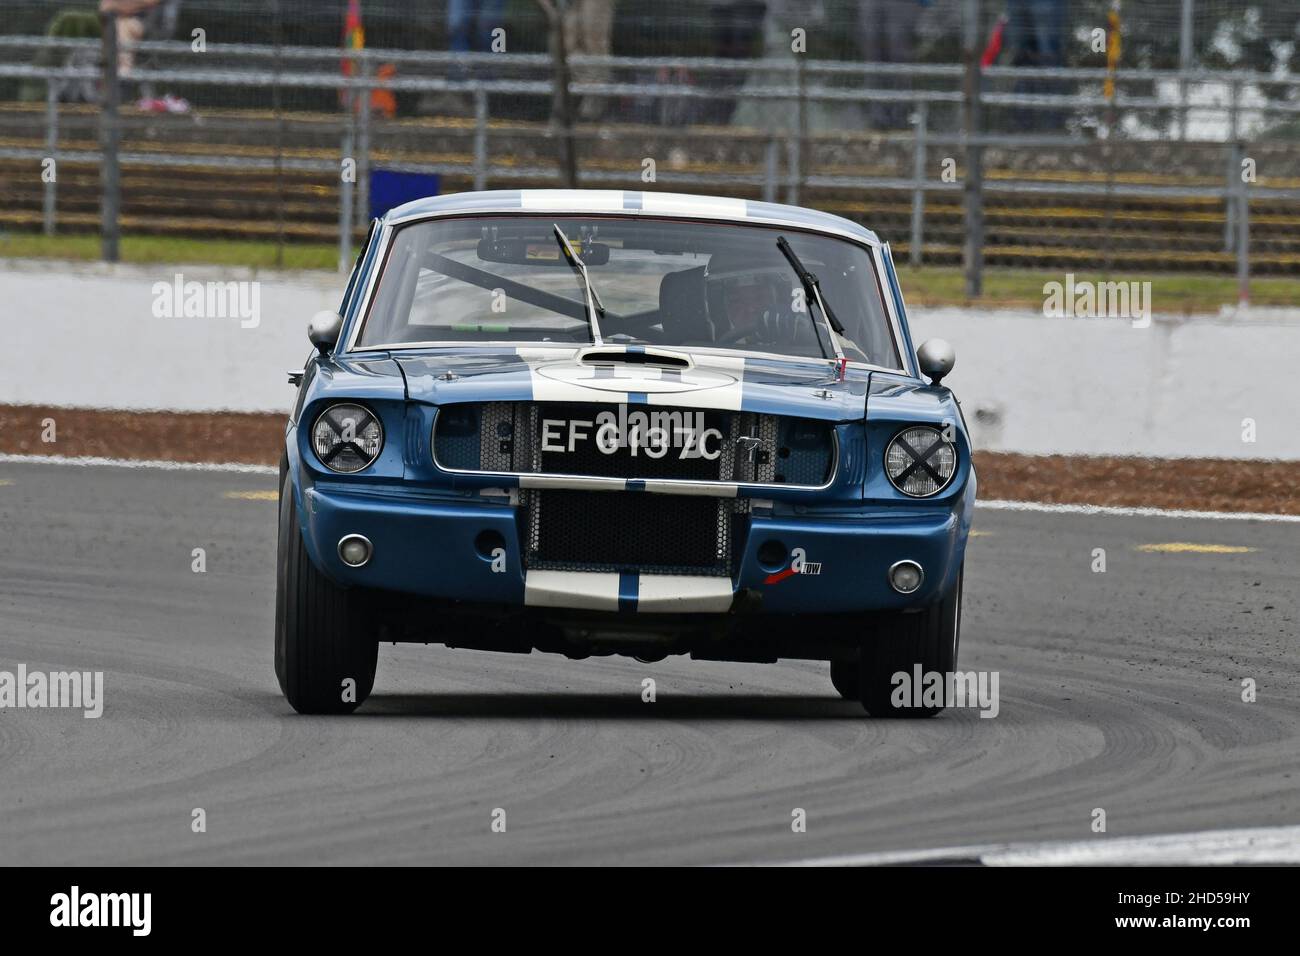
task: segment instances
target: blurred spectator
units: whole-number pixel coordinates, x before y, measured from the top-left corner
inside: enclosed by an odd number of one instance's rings
[[[1067,27],[1067,0],[1007,0],[1007,20],[1004,40],[1010,65],[1036,67],[1064,67],[1063,41]],[[1065,122],[1064,113],[1056,110],[1022,109],[1015,115],[1018,129],[1029,131],[1061,128]],[[1061,92],[1061,84],[1037,78],[1017,81],[1014,88],[1015,93],[1031,94]]]
[[[505,0],[447,0],[447,23],[449,50],[458,53],[492,53],[493,30],[505,28]],[[444,94],[426,93],[421,97],[418,109],[423,113],[457,115],[472,114],[471,101],[463,94],[448,93]],[[462,64],[454,63],[449,72],[451,80],[464,81],[476,75],[483,78],[490,77],[491,72],[480,67],[472,70]]]
[[[755,55],[766,10],[766,3],[761,0],[729,0],[715,4],[710,10],[713,39],[713,56],[722,59],[749,59]],[[728,124],[737,104],[734,97],[724,97],[706,101],[703,112],[707,120],[720,124]],[[736,90],[744,81],[744,73],[736,72],[709,74],[707,85],[724,93]]]
[[[611,52],[614,8],[614,0],[569,0],[564,13],[564,28],[567,53],[572,55],[610,56]],[[608,67],[585,66],[574,69],[571,74],[574,83],[610,83],[611,73]],[[605,111],[605,97],[587,95],[582,97],[577,112],[579,118],[590,121],[599,119]]]
[[[116,18],[116,31],[118,50],[118,75],[120,80],[130,79],[135,69],[137,46],[143,40],[167,40],[174,34],[181,0],[100,0],[100,13],[113,13]],[[141,98],[153,102],[162,102],[164,98],[158,97],[151,83],[142,81],[139,86]],[[168,112],[188,111],[188,103],[169,94],[165,97],[171,105],[166,108]],[[175,108],[178,103],[185,103],[185,111]]]
[[[101,13],[110,13],[116,15],[116,35],[118,51],[118,74],[120,78],[128,78],[134,70],[135,46],[144,38],[146,29],[145,18],[159,6],[160,0],[101,0],[99,9]]]
[[[871,63],[909,64],[915,61],[915,39],[918,21],[924,6],[928,5],[928,0],[858,0],[858,26],[860,51],[865,61]],[[869,108],[869,116],[873,127],[886,129],[903,127],[907,124],[911,111],[911,104],[901,102],[875,102]],[[910,77],[874,74],[868,80],[870,88],[885,90],[906,90],[911,88]]]
[[[492,30],[504,27],[505,0],[448,0],[447,13],[447,23],[449,38],[449,49],[455,52],[491,52]]]

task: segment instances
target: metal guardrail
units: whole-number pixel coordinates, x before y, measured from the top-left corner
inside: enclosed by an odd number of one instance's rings
[[[768,134],[761,172],[750,175],[674,172],[674,181],[689,185],[743,184],[761,187],[764,199],[774,200],[783,186],[787,202],[798,203],[800,187],[908,191],[912,194],[911,259],[919,264],[924,244],[924,205],[926,193],[964,190],[965,184],[932,179],[926,173],[926,152],[939,144],[981,148],[1071,147],[1097,143],[1081,137],[935,131],[930,128],[930,107],[962,105],[962,90],[915,88],[915,80],[961,83],[965,67],[949,64],[889,64],[807,60],[576,56],[569,57],[570,72],[592,67],[619,71],[672,69],[743,77],[743,85],[716,88],[672,82],[569,82],[573,95],[668,100],[749,99],[790,102],[794,113],[793,134]],[[489,95],[552,97],[551,60],[547,54],[469,54],[371,49],[344,51],[311,47],[211,44],[200,55],[185,41],[149,41],[133,45],[133,52],[235,63],[202,68],[145,66],[132,71],[130,81],[244,88],[317,89],[358,95],[356,109],[339,114],[340,156],[356,158],[356,197],[348,180],[340,181],[339,268],[350,262],[352,236],[365,212],[373,125],[369,93],[376,90],[467,94],[474,102],[473,162],[469,164],[386,162],[384,167],[400,171],[470,175],[477,190],[489,181],[534,180],[557,174],[553,167],[494,164],[488,156]],[[1211,188],[1105,183],[980,180],[979,192],[1153,198],[1212,198],[1226,202],[1225,250],[1237,250],[1239,275],[1247,275],[1249,240],[1247,189],[1237,171],[1246,146],[1238,136],[1243,88],[1269,86],[1285,90],[1289,99],[1250,104],[1250,114],[1300,116],[1300,78],[1276,78],[1241,72],[1197,70],[1118,72],[1113,101],[1097,93],[1029,93],[981,91],[978,101],[986,106],[1055,111],[1172,111],[1185,133],[1189,112],[1216,109],[1188,102],[1187,91],[1192,84],[1217,84],[1229,92],[1228,103],[1219,108],[1228,121],[1224,186]],[[818,103],[905,103],[914,107],[912,177],[836,176],[805,171],[807,109]],[[0,148],[0,158],[103,162],[104,152],[58,149],[58,95],[61,84],[103,78],[98,67],[0,62],[0,77],[43,81],[47,88],[45,149]],[[338,163],[311,159],[152,154],[127,151],[115,157],[122,164],[338,172]],[[1109,76],[1104,68],[992,68],[983,71],[982,79],[1102,84]],[[100,56],[99,40],[2,36],[0,57],[11,51],[52,51]],[[1124,84],[1152,85],[1176,83],[1183,100],[1174,104],[1153,95],[1123,95]],[[455,72],[451,75],[377,77],[376,66],[391,63]],[[488,66],[496,71],[545,71],[543,78],[507,79],[466,75]],[[47,234],[55,230],[56,182],[46,182],[43,206]],[[1300,199],[1300,190],[1249,185],[1249,193],[1262,198]],[[580,183],[625,182],[626,174],[580,169]],[[909,80],[907,89],[846,85],[877,77]],[[351,62],[354,76],[341,75],[339,63]],[[779,169],[784,142],[785,174]]]

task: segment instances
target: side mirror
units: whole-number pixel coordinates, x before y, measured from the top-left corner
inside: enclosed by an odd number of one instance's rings
[[[342,328],[343,318],[336,312],[325,310],[315,314],[309,322],[308,335],[310,341],[323,355],[328,353],[337,343]]]
[[[950,373],[955,364],[955,350],[945,339],[933,338],[924,342],[917,351],[918,362],[922,373],[930,378],[932,385],[938,386],[943,378]]]

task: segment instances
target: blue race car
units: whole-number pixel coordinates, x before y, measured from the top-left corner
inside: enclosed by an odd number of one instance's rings
[[[956,668],[964,555],[977,488],[967,431],[955,396],[940,383],[955,361],[948,344],[933,339],[914,352],[889,246],[858,224],[809,209],[736,199],[610,190],[522,190],[459,194],[411,202],[373,222],[338,311],[315,315],[308,334],[316,350],[302,372],[281,461],[275,663],[280,689],[300,713],[350,712],[371,693],[380,641],[407,641],[497,651],[630,656],[652,662],[673,654],[727,661],[827,660],[834,688],[875,716],[929,716],[943,708],[891,694],[898,672],[948,675]]]

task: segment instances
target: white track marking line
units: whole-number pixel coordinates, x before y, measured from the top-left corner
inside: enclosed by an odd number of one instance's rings
[[[1099,837],[1093,840],[995,844],[979,846],[884,852],[805,859],[776,864],[790,866],[872,866],[951,861],[968,861],[993,866],[1177,865],[1198,864],[1219,865],[1300,863],[1300,826],[1294,825],[1117,838]]]
[[[1285,523],[1300,523],[1300,515],[1245,512],[1219,512],[1141,507],[1125,507],[990,500],[976,502],[976,508],[991,510],[1129,517],[1158,517],[1182,519],[1227,520],[1246,520]],[[268,475],[278,475],[276,466],[233,463],[197,463],[156,460],[140,460],[88,457],[0,454],[0,464],[50,464],[89,467],[114,467],[176,471],[220,472]]]
[[[0,464],[50,464],[86,467],[116,467],[134,469],[153,469],[169,471],[187,471],[237,473],[267,475],[278,475],[278,470],[275,466],[234,463],[198,463],[157,460],[136,460],[99,457],[79,457],[0,454]]]
[[[991,510],[1130,517],[1160,517],[1184,519],[1229,520],[1252,520],[1291,523],[1300,523],[1300,515],[1242,512],[1220,512],[1142,507],[1127,507],[1029,502],[1021,501],[976,501],[976,507]]]
[[[1236,554],[1251,553],[1259,550],[1253,547],[1204,543],[1180,542],[1163,542],[1137,545],[1134,550],[1145,553],[1180,554]]]

